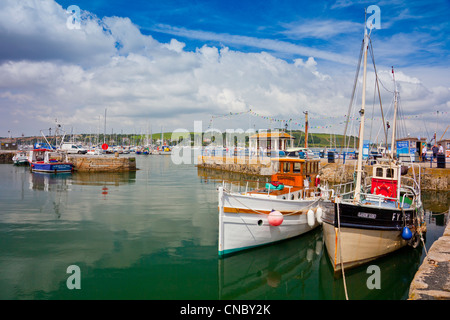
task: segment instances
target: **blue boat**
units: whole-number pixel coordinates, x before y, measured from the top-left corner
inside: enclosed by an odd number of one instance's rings
[[[30,166],[32,172],[38,172],[61,173],[68,173],[73,172],[74,168],[73,164],[69,162],[67,158],[67,154],[46,149],[35,149],[29,152],[29,158]]]

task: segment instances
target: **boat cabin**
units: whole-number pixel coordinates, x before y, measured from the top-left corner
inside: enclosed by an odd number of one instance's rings
[[[316,185],[316,178],[318,174],[319,170],[319,160],[309,160],[294,158],[280,158],[272,160],[274,165],[273,167],[275,172],[271,178],[272,182],[276,181],[285,185],[302,188],[315,187]]]
[[[391,162],[387,161],[383,161],[380,159],[381,161],[376,163],[373,167],[373,171],[371,187],[371,194],[381,195],[385,197],[393,198],[397,198],[397,191],[399,176],[399,169],[397,166],[393,166]]]
[[[28,157],[28,161],[31,163],[50,163],[63,162],[68,160],[64,159],[62,154],[58,152],[49,150],[47,149],[35,149],[31,151],[29,151]]]

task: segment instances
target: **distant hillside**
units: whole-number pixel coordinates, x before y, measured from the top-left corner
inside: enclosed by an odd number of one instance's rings
[[[152,137],[143,134],[139,135],[133,134],[107,134],[104,141],[103,134],[98,135],[84,134],[78,134],[71,136],[66,136],[65,141],[74,141],[77,143],[92,144],[107,142],[108,144],[143,145],[147,143],[147,141],[154,144],[160,141],[161,137],[161,133],[155,133],[150,136]],[[343,135],[332,135],[325,133],[308,133],[308,147],[313,148],[321,148],[325,147],[330,148],[340,147],[343,142]],[[43,136],[36,136],[34,137],[24,137],[12,138],[12,140],[18,144],[32,144],[36,142],[44,142]],[[173,139],[173,144],[183,139],[182,137],[187,135],[187,133],[179,133],[165,132],[163,134],[163,138],[167,144]],[[299,130],[291,131],[287,131],[295,137],[294,144],[295,147],[304,146],[305,137],[305,133]],[[349,147],[358,146],[358,138],[354,137],[347,137],[347,144],[349,144]],[[190,137],[192,143],[194,140],[194,133],[190,132]],[[248,136],[245,137],[246,145],[248,145]],[[52,144],[54,141],[53,137],[49,137]],[[202,145],[207,145],[210,143],[204,141]],[[223,141],[225,141],[225,133],[223,133]],[[207,135],[202,138],[212,137]],[[5,138],[4,138],[1,140],[10,140]]]
[[[308,133],[308,147],[325,147],[330,148],[330,145],[333,149],[335,146],[339,147],[344,144],[343,135],[339,135],[335,134],[331,135],[327,133]],[[300,131],[292,131],[291,133],[295,138],[295,146],[305,146],[305,132],[298,130]],[[352,136],[346,138],[348,144],[350,148],[354,146],[358,147],[359,139],[356,137]]]

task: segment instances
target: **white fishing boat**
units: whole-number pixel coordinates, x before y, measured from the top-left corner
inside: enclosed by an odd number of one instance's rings
[[[26,151],[19,151],[14,155],[12,159],[15,166],[16,165],[29,165],[28,158]]]
[[[409,244],[417,246],[424,230],[423,213],[420,188],[420,181],[402,176],[402,163],[394,158],[397,115],[397,99],[398,93],[395,87],[394,100],[394,118],[392,132],[392,152],[377,160],[372,169],[372,175],[364,179],[363,165],[363,147],[365,119],[364,115],[365,103],[367,55],[370,37],[365,27],[363,48],[364,60],[361,117],[355,187],[353,192],[348,193],[349,197],[344,197],[338,194],[334,201],[334,210],[324,210],[323,225],[324,238],[328,254],[333,268],[335,272],[363,264],[395,251]],[[420,166],[413,168],[414,173],[418,173],[420,178]]]
[[[276,242],[301,235],[317,227],[321,221],[322,211],[320,207],[321,194],[315,183],[319,169],[319,160],[309,160],[294,158],[278,158],[272,160],[272,167],[275,173],[271,176],[271,183],[266,183],[265,188],[240,193],[227,190],[224,185],[219,186],[219,240],[218,255],[222,256],[239,251]]]

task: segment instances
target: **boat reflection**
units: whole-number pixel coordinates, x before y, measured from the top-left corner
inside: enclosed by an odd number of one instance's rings
[[[72,173],[57,173],[59,174],[34,172],[29,175],[29,185],[30,190],[40,190],[48,192],[59,191],[67,191],[72,183]]]
[[[79,172],[72,174],[68,174],[60,173],[62,174],[42,173],[33,173],[29,175],[30,189],[35,190],[42,190],[47,192],[56,191],[68,190],[70,185],[88,185],[99,186],[112,185],[116,186],[135,183],[136,179],[136,172],[132,171],[133,172],[119,172],[111,173],[107,172],[103,173],[93,173]]]
[[[344,281],[347,288],[348,296],[349,300],[402,300],[407,299],[410,285],[415,274],[420,265],[421,260],[422,250],[409,247],[404,247],[396,252],[394,255],[388,255],[371,263],[345,271],[345,276],[334,274],[328,255],[324,254],[321,259],[319,269],[319,289],[320,295],[317,299],[326,300],[342,300],[346,299],[345,294]],[[375,287],[376,281],[378,281],[379,289]],[[375,265],[376,271],[370,268],[368,268]]]
[[[278,299],[280,289],[286,299],[298,299],[305,298],[305,290],[310,286],[315,291],[317,287],[312,281],[318,262],[322,254],[323,242],[320,228],[295,239],[283,241],[277,244],[248,250],[219,260],[219,299]]]

